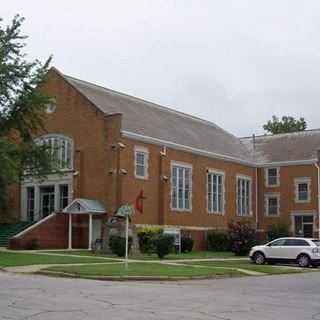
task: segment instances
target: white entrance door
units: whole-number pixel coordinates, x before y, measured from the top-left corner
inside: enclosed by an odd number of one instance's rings
[[[40,219],[45,217],[54,212],[55,204],[55,190],[54,186],[44,186],[40,187]]]
[[[294,218],[294,225],[295,235],[301,237],[312,238],[313,236],[313,226],[314,220],[313,215],[296,215]]]

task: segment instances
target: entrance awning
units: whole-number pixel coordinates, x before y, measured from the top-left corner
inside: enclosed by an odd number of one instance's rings
[[[63,209],[63,213],[74,214],[106,214],[107,212],[104,206],[100,201],[96,200],[77,198],[72,201],[67,207]]]
[[[68,248],[72,250],[72,215],[83,214],[88,214],[89,218],[89,235],[88,240],[89,238],[88,249],[91,250],[92,248],[92,215],[99,215],[106,214],[107,212],[104,206],[100,201],[96,200],[77,198],[72,201],[67,207],[63,209],[63,213],[69,214],[69,231]]]

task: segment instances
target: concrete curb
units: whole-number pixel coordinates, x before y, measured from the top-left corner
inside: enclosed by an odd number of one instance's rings
[[[34,273],[34,274],[58,277],[71,278],[84,279],[93,280],[116,281],[173,281],[198,280],[215,279],[238,278],[246,275],[229,276],[231,275],[225,276],[179,276],[175,277],[167,276],[99,276],[79,275],[63,272],[55,271],[51,271],[45,270],[47,271],[41,271]]]

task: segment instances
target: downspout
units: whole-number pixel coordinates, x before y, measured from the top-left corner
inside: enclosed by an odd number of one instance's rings
[[[256,177],[255,178],[256,182],[255,189],[255,203],[256,209],[255,207],[256,215],[256,233],[259,228],[259,222],[258,207],[259,209],[258,202],[258,168],[256,168],[255,173]]]
[[[317,169],[317,171],[318,175],[317,173],[318,185],[317,193],[318,201],[318,237],[320,240],[320,192],[319,194],[320,188],[320,168],[318,163],[316,163],[315,166]]]
[[[258,205],[258,167],[256,167],[255,170],[255,209],[256,227],[256,233],[257,233],[259,226],[259,221],[258,210],[259,206]],[[252,135],[253,152],[253,156],[255,159],[256,143],[256,138],[255,134]]]

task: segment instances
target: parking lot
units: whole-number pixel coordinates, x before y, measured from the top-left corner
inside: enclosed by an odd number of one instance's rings
[[[214,319],[230,320],[239,319],[247,320],[256,319],[291,319],[306,319],[320,320],[320,279],[319,272],[288,275],[256,277],[234,278],[215,280],[211,280],[171,282],[116,282],[75,279],[53,278],[35,275],[25,275],[0,272],[0,301],[1,319],[32,320],[43,319],[47,320],[118,319]]]

